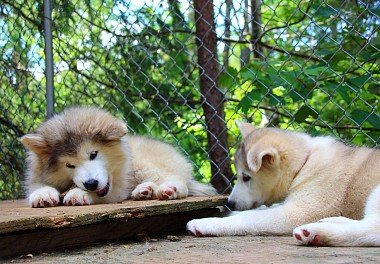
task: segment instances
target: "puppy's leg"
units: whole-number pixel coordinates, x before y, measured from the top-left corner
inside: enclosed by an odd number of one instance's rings
[[[90,193],[79,188],[75,187],[67,192],[68,193],[64,196],[63,203],[65,205],[88,205],[93,204],[95,199],[94,195]]]
[[[34,188],[34,189],[29,196],[28,199],[30,206],[35,207],[50,207],[59,205],[59,200],[60,202],[59,196],[59,192],[55,188],[48,186],[41,186],[43,185]]]
[[[188,189],[186,183],[178,179],[179,180],[168,180],[159,185],[159,186],[157,190],[157,198],[161,200],[166,200],[179,199],[184,198],[188,196]]]
[[[348,219],[345,222],[325,221],[313,223],[294,228],[293,235],[299,244],[304,245],[329,246],[380,246],[380,224],[365,220],[365,219],[359,221]]]
[[[377,187],[372,193],[369,198],[366,206],[364,219],[359,221],[343,217],[336,217],[326,218],[314,223],[312,223],[295,228],[293,232],[293,235],[299,244],[306,245],[340,246],[380,246],[380,187]]]
[[[300,207],[289,204],[283,204],[273,208],[269,208],[260,210],[251,210],[240,212],[231,216],[223,218],[210,218],[198,219],[188,222],[187,227],[188,232],[197,236],[218,236],[241,235],[251,234],[252,235],[286,235],[291,233],[295,226],[299,225],[299,223],[307,223],[311,219],[317,219],[319,215],[312,214],[308,214],[302,211]]]
[[[144,182],[140,184],[132,191],[132,199],[137,200],[145,200],[154,199],[156,198],[156,194],[158,187],[154,182]]]

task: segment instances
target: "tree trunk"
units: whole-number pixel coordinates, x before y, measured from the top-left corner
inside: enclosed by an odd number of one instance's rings
[[[246,41],[246,38],[249,33],[249,4],[248,0],[244,0],[244,11],[243,15],[244,23],[241,37],[239,38]],[[240,60],[241,68],[243,68],[249,63],[251,51],[248,45],[246,44],[241,44],[241,49]]]
[[[258,58],[258,59],[262,60],[264,59],[262,46],[260,44],[259,38],[261,34],[262,30],[261,29],[261,0],[251,0],[251,29],[252,43],[251,50],[252,48],[254,58]]]
[[[224,36],[225,38],[229,39],[231,35],[231,16],[232,0],[226,0],[226,14],[224,22],[225,29]],[[224,70],[228,68],[229,64],[230,43],[226,42],[224,43],[223,58],[223,68]]]
[[[219,72],[219,67],[217,57],[217,38],[215,30],[213,14],[213,1],[194,0],[194,7],[196,26],[196,40],[198,56],[198,64],[200,75],[200,88],[202,101],[202,105],[204,112],[207,129],[208,146],[212,177],[211,182],[220,194],[230,190],[232,175],[228,148],[227,143],[227,128],[224,119],[224,94],[217,88],[217,80]]]

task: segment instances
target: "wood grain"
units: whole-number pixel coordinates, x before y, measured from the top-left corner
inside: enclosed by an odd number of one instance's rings
[[[207,217],[219,214],[220,210],[215,208],[226,204],[228,198],[224,196],[215,196],[211,197],[189,197],[181,200],[161,201],[156,200],[144,201],[126,201],[122,203],[84,206],[62,206],[47,208],[30,208],[24,200],[0,201],[0,258],[4,258],[18,255],[52,250],[75,246],[80,246],[107,241],[131,238],[140,233],[144,233],[150,235],[167,234],[171,232],[185,231],[185,226],[188,221],[195,218]]]
[[[103,204],[87,206],[62,206],[46,208],[30,208],[24,200],[0,201],[0,234],[18,231],[38,229],[44,228],[51,229],[66,227],[72,227],[102,222],[107,221],[122,220],[134,218],[144,218],[150,216],[181,212],[191,211],[225,205],[227,200],[226,196],[215,196],[211,197],[189,197],[185,199],[165,201],[154,200],[144,201],[125,201],[121,203],[111,204]]]
[[[11,233],[0,235],[0,260],[11,257],[63,249],[72,248],[84,247],[95,244],[112,241],[122,241],[134,239],[139,235],[144,234],[144,236],[159,236],[165,234],[172,234],[183,233],[187,222],[195,218],[209,217],[218,215],[219,210],[215,208],[207,209],[151,216],[144,218],[137,218],[107,222],[96,223],[88,225],[73,227],[67,227],[56,229],[26,231]]]

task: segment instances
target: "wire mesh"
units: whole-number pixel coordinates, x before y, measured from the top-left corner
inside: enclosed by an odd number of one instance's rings
[[[175,145],[193,161],[196,178],[202,182],[223,177],[219,192],[228,192],[234,178],[230,160],[240,136],[234,123],[234,119],[244,119],[258,126],[265,125],[309,132],[314,135],[332,134],[352,144],[376,146],[380,143],[379,69],[380,49],[379,29],[380,25],[380,1],[297,1],[293,0],[275,1],[244,0],[198,1],[198,6],[191,1],[139,1],[133,0],[107,1],[78,1],[57,0],[52,2],[55,105],[56,113],[71,105],[97,105],[126,120],[131,133],[151,135]],[[0,0],[0,7],[0,87],[1,107],[0,116],[0,199],[18,198],[23,196],[22,184],[24,164],[24,151],[17,138],[33,129],[44,120],[46,111],[45,88],[46,84],[44,54],[43,1]],[[208,60],[200,64],[199,53],[211,36],[216,36],[215,47],[208,51],[216,56],[215,76],[209,76]],[[212,4],[213,15],[207,16],[203,5]],[[202,78],[211,83],[210,90],[203,89]],[[219,161],[215,161],[211,154],[222,150]],[[212,130],[215,115],[220,122],[216,131]],[[199,21],[210,27],[202,32],[199,28]],[[223,99],[212,102],[215,95]],[[205,110],[208,105],[212,111]]]

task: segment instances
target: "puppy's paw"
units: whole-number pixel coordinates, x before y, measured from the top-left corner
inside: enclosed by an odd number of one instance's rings
[[[154,199],[156,198],[156,194],[157,186],[155,183],[151,182],[145,182],[140,184],[133,190],[131,195],[133,200],[145,200]]]
[[[29,204],[33,207],[47,207],[58,206],[60,201],[59,197],[59,193],[55,188],[47,186],[37,189],[30,194],[28,200],[29,200]]]
[[[223,235],[222,232],[223,228],[220,224],[221,220],[221,218],[206,218],[202,219],[197,219],[189,221],[186,226],[187,232],[192,235],[197,236],[218,236]]]
[[[75,188],[68,191],[63,200],[63,204],[66,205],[88,205],[93,204],[93,199],[91,195],[87,192],[79,188]]]
[[[157,198],[160,200],[170,200],[184,198],[188,196],[188,191],[187,187],[175,182],[165,182],[158,187],[157,192]]]
[[[295,228],[293,231],[293,236],[296,240],[298,244],[303,245],[305,245],[322,246],[326,244],[327,233],[326,235],[319,227],[322,224],[318,223],[312,223],[310,224],[305,225]]]

